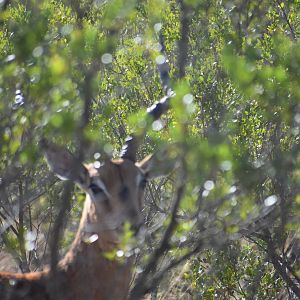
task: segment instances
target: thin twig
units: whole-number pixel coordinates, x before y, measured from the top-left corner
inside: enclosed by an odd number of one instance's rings
[[[280,9],[287,24],[289,28],[291,33],[294,40],[297,40],[297,38],[294,30],[289,20],[289,18],[285,10],[283,5],[281,5],[285,3],[284,2],[280,3],[278,0],[274,0],[275,4],[277,4],[277,5]]]
[[[61,200],[61,207],[58,215],[54,222],[53,229],[51,234],[50,249],[51,256],[50,260],[50,264],[51,272],[56,273],[56,270],[59,256],[58,255],[58,246],[62,232],[62,228],[64,228],[66,211],[67,212],[70,208],[70,201],[71,193],[73,189],[73,183],[69,181],[68,180],[65,184]]]
[[[171,213],[171,219],[169,224],[161,240],[158,248],[154,250],[154,251],[143,271],[137,280],[135,285],[130,295],[129,300],[139,299],[144,294],[150,290],[147,286],[147,278],[152,271],[156,268],[159,261],[163,254],[170,249],[169,241],[177,225],[177,220],[176,216],[185,188],[184,183],[178,187],[175,200],[174,201]]]
[[[300,289],[288,275],[286,271],[286,267],[282,264],[280,257],[276,254],[275,249],[274,243],[268,230],[265,230],[264,232],[265,238],[266,243],[267,241],[267,250],[268,256],[270,259],[275,269],[281,277],[287,284],[295,294],[296,295],[300,298]]]
[[[189,7],[183,0],[179,0],[178,2],[179,4],[181,13],[180,18],[181,27],[180,30],[181,31],[180,35],[180,39],[178,43],[178,69],[179,69],[178,73],[178,78],[181,79],[185,77],[186,65],[188,57],[188,42],[190,26],[190,19],[188,15]]]

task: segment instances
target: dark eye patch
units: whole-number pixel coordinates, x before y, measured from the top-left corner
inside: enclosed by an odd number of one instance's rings
[[[143,177],[139,184],[140,188],[144,189],[146,186],[148,181],[147,181],[146,177]]]
[[[95,193],[95,195],[101,193],[103,193],[103,189],[98,186],[97,184],[93,183],[92,184],[91,183],[89,187],[92,191],[94,195]]]

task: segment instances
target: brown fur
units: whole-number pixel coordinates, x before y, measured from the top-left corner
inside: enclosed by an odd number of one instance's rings
[[[140,216],[141,204],[143,193],[136,185],[136,176],[143,171],[133,163],[127,160],[109,161],[105,166],[100,168],[99,173],[92,166],[88,166],[89,176],[98,176],[108,188],[111,196],[109,204],[111,212],[102,201],[92,201],[88,193],[85,203],[78,231],[75,239],[69,251],[59,264],[55,276],[48,271],[23,274],[0,272],[0,300],[57,300],[61,299],[68,300],[119,300],[126,299],[128,293],[131,276],[132,259],[128,259],[122,263],[115,260],[111,261],[104,257],[103,253],[116,248],[119,241],[119,229],[106,230],[102,227],[109,218],[119,218],[120,216],[133,224],[141,221]],[[120,197],[120,190],[124,186],[129,186],[128,200],[123,201]],[[93,234],[98,234],[98,240],[92,243],[86,242],[86,238]],[[81,186],[87,193],[88,188]]]

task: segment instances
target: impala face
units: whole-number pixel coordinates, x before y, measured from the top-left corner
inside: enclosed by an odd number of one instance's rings
[[[121,230],[125,222],[129,222],[136,232],[143,222],[142,213],[141,214],[144,190],[148,179],[154,177],[160,176],[161,174],[154,165],[161,165],[154,156],[149,156],[139,163],[127,158],[122,158],[118,160],[107,160],[97,168],[95,164],[84,165],[67,150],[48,142],[43,142],[43,146],[48,163],[53,172],[62,179],[69,179],[74,181],[87,194],[86,205],[85,230],[88,232],[117,231]]]
[[[137,232],[143,221],[142,215],[141,213],[144,190],[147,182],[147,175],[141,166],[137,166],[134,162],[126,159],[122,159],[118,160],[108,160],[99,168],[95,168],[93,164],[86,166],[89,176],[90,177],[86,177],[86,182],[80,185],[86,192],[90,201],[94,204],[97,214],[95,214],[101,223],[101,228],[98,230],[111,230],[120,229],[125,222],[129,222],[132,226],[133,230]],[[98,220],[93,220],[94,224]]]

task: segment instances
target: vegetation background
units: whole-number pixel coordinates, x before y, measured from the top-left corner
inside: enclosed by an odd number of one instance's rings
[[[37,271],[50,261],[54,250],[63,255],[73,239],[81,212],[84,195],[74,186],[69,205],[63,208],[61,202],[64,185],[49,172],[38,143],[42,136],[65,145],[74,152],[82,151],[85,160],[100,160],[105,156],[117,156],[127,135],[144,130],[147,123],[144,118],[146,109],[164,96],[166,92],[160,81],[159,67],[167,63],[171,80],[170,85],[176,94],[171,101],[171,108],[162,119],[151,124],[140,152],[141,157],[158,149],[167,149],[169,159],[177,162],[177,169],[166,178],[148,184],[144,212],[148,232],[146,240],[139,245],[139,255],[133,288],[139,291],[139,298],[148,292],[152,299],[300,299],[300,257],[299,247],[300,177],[300,105],[300,0],[231,0],[176,0],[126,0],[96,1],[40,0],[12,1],[2,0],[0,6],[0,189],[1,270]],[[59,225],[65,228],[63,237],[55,242],[50,239]],[[165,45],[161,50],[160,37]]]

